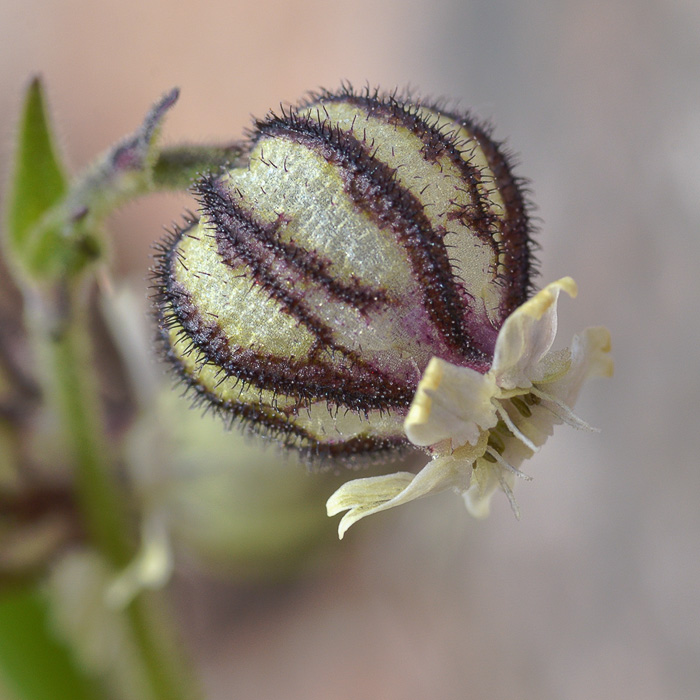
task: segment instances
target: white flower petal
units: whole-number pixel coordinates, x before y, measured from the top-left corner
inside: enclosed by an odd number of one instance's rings
[[[588,327],[581,333],[574,336],[571,345],[571,366],[569,372],[559,380],[548,385],[546,389],[570,406],[574,404],[584,382],[593,377],[612,377],[614,369],[613,358],[609,355],[611,348],[611,340],[609,330],[604,327]]]
[[[483,375],[468,367],[459,367],[434,356],[429,363],[419,384],[404,425],[405,432],[411,442],[419,446],[428,446],[447,439],[452,439],[452,450],[467,443],[475,445],[483,431],[494,427],[497,422],[496,412],[492,399],[498,390],[491,374]]]
[[[340,487],[327,501],[327,510],[329,517],[348,509],[339,524],[339,538],[341,539],[349,527],[362,518],[406,503],[421,497],[454,487],[465,490],[467,481],[467,469],[471,472],[471,465],[455,458],[451,455],[433,458],[417,475],[405,472],[353,480]]]
[[[398,472],[393,474],[355,479],[345,483],[335,491],[326,503],[327,513],[329,518],[343,511],[362,507],[373,508],[390,500],[404,489],[414,479],[415,474],[408,472]]]
[[[577,293],[577,287],[573,279],[568,276],[550,284],[514,311],[506,320],[498,335],[491,372],[495,375],[498,386],[505,390],[530,387],[532,382],[544,380],[544,366],[537,367],[548,352],[556,336],[557,322],[556,306],[560,291],[564,291],[574,298]]]
[[[520,431],[528,436],[534,445],[540,447],[552,433],[555,425],[565,422],[575,427],[586,428],[586,424],[577,426],[577,420],[570,420],[569,415],[586,380],[595,376],[610,377],[613,371],[613,361],[609,354],[610,348],[610,335],[607,329],[600,327],[592,327],[573,337],[570,353],[571,357],[567,372],[555,381],[535,385],[536,393],[539,397],[543,397],[541,403],[531,406],[532,415],[527,417],[511,411],[510,415]],[[511,464],[517,467],[533,453],[518,440],[513,438],[506,441],[506,449],[502,456]],[[569,410],[563,410],[559,404],[567,406]]]

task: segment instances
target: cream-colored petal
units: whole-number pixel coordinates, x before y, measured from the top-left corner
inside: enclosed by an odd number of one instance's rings
[[[492,400],[498,390],[492,374],[483,375],[470,368],[456,366],[434,356],[430,361],[419,384],[404,425],[405,432],[411,442],[419,446],[428,446],[447,439],[452,439],[452,449],[456,449],[467,443],[475,445],[483,431],[495,426],[497,422],[496,412]]]
[[[614,372],[614,361],[610,355],[611,347],[611,337],[608,329],[601,326],[586,328],[581,334],[574,337],[571,352],[573,357],[577,359],[579,352],[588,356],[588,366],[586,370],[586,379],[592,377],[612,377]]]
[[[467,481],[467,475],[471,470],[471,465],[449,455],[434,458],[416,475],[405,472],[353,480],[340,487],[327,501],[327,510],[329,517],[346,510],[348,511],[340,521],[338,531],[340,540],[351,525],[365,517],[398,506],[427,495],[440,492],[453,487],[465,489]]]
[[[546,358],[542,361],[553,367],[560,365],[557,380],[535,385],[536,395],[544,397],[541,402],[530,406],[531,415],[526,417],[511,407],[509,414],[514,424],[537,447],[541,446],[553,432],[554,425],[565,421],[577,428],[577,422],[570,419],[572,408],[585,381],[594,376],[612,376],[613,362],[610,356],[610,334],[604,327],[587,328],[573,338],[570,351],[548,354],[554,356],[549,363]],[[472,515],[480,519],[489,515],[491,498],[497,490],[505,491],[517,516],[518,510],[512,494],[515,474],[483,459],[479,459],[464,497],[467,508]],[[512,435],[504,440],[505,447],[501,456],[514,468],[519,468],[523,461],[532,456],[532,451],[519,439]],[[561,374],[563,366],[566,370]]]
[[[613,362],[609,354],[610,348],[610,335],[606,328],[596,327],[586,329],[574,337],[571,344],[569,366],[566,372],[558,380],[534,385],[535,393],[542,401],[538,404],[530,406],[531,415],[526,417],[514,410],[510,410],[510,415],[517,428],[528,437],[535,446],[540,447],[553,432],[554,425],[565,422],[576,428],[587,427],[584,422],[572,415],[572,411],[581,389],[587,379],[597,376],[612,376]],[[532,451],[515,438],[508,438],[506,442],[506,447],[503,456],[509,463],[516,467],[532,455]]]
[[[529,300],[515,310],[506,320],[498,335],[491,372],[495,375],[498,386],[506,391],[517,387],[528,388],[534,382],[543,380],[546,367],[538,366],[551,347],[557,330],[557,322],[556,307],[559,294],[562,290],[574,298],[578,292],[573,278],[565,277],[548,285]]]
[[[614,362],[610,355],[611,345],[610,332],[604,327],[589,327],[572,339],[570,350],[571,358],[569,370],[559,380],[542,385],[544,390],[569,406],[573,406],[585,381],[593,377],[611,377],[614,369]]]
[[[326,503],[327,515],[331,517],[346,510],[357,509],[362,507],[373,508],[390,500],[404,489],[414,479],[415,474],[408,472],[398,472],[393,474],[355,479],[345,483],[335,491]]]

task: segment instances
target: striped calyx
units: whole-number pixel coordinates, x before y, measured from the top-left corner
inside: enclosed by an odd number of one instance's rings
[[[202,399],[226,415],[242,419],[258,431],[315,454],[336,456],[386,451],[408,443],[402,426],[422,374],[433,356],[484,373],[491,367],[498,332],[508,315],[528,298],[531,267],[527,215],[521,191],[506,158],[484,128],[467,117],[376,93],[322,93],[300,106],[257,122],[250,138],[247,165],[204,177],[194,186],[200,212],[161,244],[156,271],[160,331],[169,359],[185,383]]]

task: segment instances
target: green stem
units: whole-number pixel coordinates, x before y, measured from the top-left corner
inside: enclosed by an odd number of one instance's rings
[[[86,321],[85,295],[78,281],[63,289],[60,301],[53,300],[54,308],[44,309],[43,329],[49,333],[46,344],[50,359],[54,406],[63,422],[63,430],[75,469],[75,481],[79,502],[91,540],[115,568],[122,568],[129,562],[135,550],[133,533],[124,508],[125,499],[113,468],[113,457],[104,432],[100,413]]]
[[[187,190],[196,178],[204,173],[211,173],[216,174],[225,166],[235,167],[240,164],[243,148],[239,143],[228,146],[205,145],[199,146],[188,145],[163,148],[160,153],[153,167],[152,177],[153,187],[158,190]]]
[[[126,611],[137,647],[140,651],[140,658],[150,683],[153,697],[159,700],[191,700],[202,696],[195,688],[194,677],[190,671],[184,654],[177,642],[177,631],[173,629],[164,601],[158,593],[150,592],[142,592],[130,605]]]
[[[86,528],[93,544],[117,571],[124,568],[135,556],[136,546],[133,523],[126,506],[129,495],[116,476],[113,453],[108,443],[100,413],[96,379],[94,375],[87,321],[86,291],[77,281],[65,286],[59,297],[43,304],[33,326],[41,334],[37,339],[51,376],[47,376],[47,387],[55,409],[61,417],[68,450],[74,464],[76,489]],[[157,594],[140,594],[125,611],[154,700],[190,700],[197,695],[192,688],[190,675],[183,670],[185,665],[172,640],[175,636],[158,608]]]

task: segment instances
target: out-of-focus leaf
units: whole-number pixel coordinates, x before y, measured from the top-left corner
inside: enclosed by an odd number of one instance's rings
[[[98,677],[112,700],[190,700],[201,697],[196,689],[181,650],[177,645],[178,636],[170,625],[161,598],[153,591],[143,593],[125,608],[109,592],[115,581],[116,570],[97,551],[86,548],[75,548],[58,560],[52,568],[46,581],[45,590],[51,603],[50,610],[53,627],[68,643],[82,666]]]
[[[8,243],[13,253],[21,257],[26,248],[33,228],[45,213],[65,195],[68,187],[66,175],[57,155],[45,103],[42,84],[38,76],[30,84],[27,90],[18,133],[14,170],[10,184],[10,192],[7,203],[7,225]]]
[[[104,694],[94,680],[88,677],[77,667],[70,651],[52,632],[48,623],[48,606],[43,596],[33,588],[15,588],[0,592],[0,675],[9,692],[19,700],[104,700]]]

